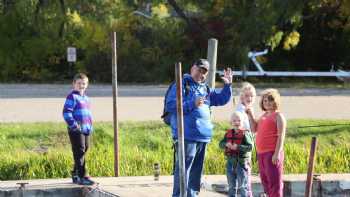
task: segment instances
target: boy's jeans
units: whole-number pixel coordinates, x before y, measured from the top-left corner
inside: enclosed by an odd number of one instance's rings
[[[68,132],[72,148],[73,155],[74,161],[74,167],[73,171],[77,173],[80,178],[86,176],[85,159],[85,155],[89,147],[90,136],[88,135],[83,134],[78,131],[74,131],[68,130]]]
[[[185,163],[185,173],[186,175],[185,180],[187,187],[187,197],[197,197],[200,190],[201,179],[206,148],[206,142],[200,142],[188,141],[184,140]],[[175,143],[176,159],[174,175],[173,190],[173,197],[180,197],[179,172],[179,168],[177,152],[178,147],[178,143]]]
[[[227,161],[226,168],[226,173],[229,187],[228,196],[230,197],[234,197],[238,196],[238,191],[240,191],[240,196],[243,197],[251,197],[252,195],[250,187],[250,166],[247,160],[244,164],[241,164],[238,160],[238,159],[234,157],[230,157]]]

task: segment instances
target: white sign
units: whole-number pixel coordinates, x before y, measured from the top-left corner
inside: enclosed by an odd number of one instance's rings
[[[67,47],[67,61],[70,62],[76,62],[76,48],[74,47]]]

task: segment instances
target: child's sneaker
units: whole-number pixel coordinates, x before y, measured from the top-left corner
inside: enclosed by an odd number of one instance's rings
[[[79,182],[79,176],[75,175],[73,175],[72,177],[72,181],[75,185],[76,184]]]
[[[92,185],[96,183],[93,181],[88,177],[82,177],[84,178],[79,178],[78,180],[78,184],[81,185]]]
[[[76,184],[77,184],[79,180],[79,176],[77,175],[75,171],[70,172],[72,173],[72,182]]]
[[[267,197],[267,195],[263,192],[262,191],[259,195],[259,197]]]

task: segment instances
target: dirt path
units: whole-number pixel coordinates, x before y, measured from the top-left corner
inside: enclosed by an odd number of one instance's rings
[[[21,122],[62,121],[62,110],[64,99],[71,85],[0,85],[0,122]],[[316,89],[281,89],[282,97],[282,109],[287,119],[301,118],[324,119],[346,119],[350,120],[350,90]],[[133,121],[148,120],[159,120],[163,109],[163,95],[166,89],[166,86],[121,86],[119,91],[118,106],[118,117],[120,121],[129,120]],[[89,90],[89,94],[92,100],[92,109],[95,121],[112,121],[112,105],[111,88],[107,85],[101,85],[99,86],[91,86]],[[233,105],[231,101],[227,106],[213,108],[213,120],[226,120],[233,109]],[[255,109],[258,115],[260,111],[256,102]]]

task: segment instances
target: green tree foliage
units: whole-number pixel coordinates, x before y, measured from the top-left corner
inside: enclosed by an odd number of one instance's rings
[[[185,73],[194,59],[207,56],[207,41],[210,37],[219,39],[218,60],[219,68],[228,65],[240,66],[248,63],[247,52],[251,50],[261,50],[269,47],[271,52],[264,61],[269,64],[287,65],[291,70],[297,65],[304,65],[299,68],[304,70],[307,65],[347,64],[350,59],[346,52],[350,46],[350,27],[349,23],[350,9],[349,2],[344,0],[314,0],[310,1],[294,0],[256,0],[252,1],[240,0],[212,0],[208,1],[184,0],[93,0],[87,1],[75,0],[1,0],[0,8],[0,81],[37,81],[60,81],[71,78],[73,73],[79,71],[87,72],[91,79],[101,82],[109,82],[111,77],[111,49],[110,32],[117,31],[118,63],[118,79],[122,82],[166,82],[172,79],[174,62],[182,61]],[[77,48],[77,62],[71,65],[66,62],[66,49],[69,45]],[[323,55],[323,51],[328,51],[328,56]]]
[[[306,3],[303,9],[302,26],[298,26],[297,30],[300,34],[300,42],[295,49],[287,52],[280,48],[276,50],[274,54],[271,58],[271,64],[283,65],[294,70],[321,70],[326,71],[330,70],[333,64],[337,70],[339,68],[346,69],[350,69],[350,55],[348,52],[350,48],[350,2],[345,0],[321,0],[319,1],[311,1]]]
[[[303,6],[303,1],[299,0],[286,1],[282,0],[266,0],[246,1],[238,0],[194,1],[182,0],[178,5],[183,7],[184,10],[196,7],[192,14],[194,17],[188,17],[188,20],[196,21],[196,23],[190,23],[189,29],[202,35],[200,42],[205,42],[210,37],[218,38],[220,42],[219,54],[221,59],[224,64],[230,64],[239,65],[246,64],[248,60],[247,53],[250,50],[260,50],[268,47],[273,50],[285,39],[289,43],[285,46],[293,47],[297,44],[296,40],[287,39],[290,35],[300,24],[301,13]],[[197,24],[199,28],[195,29],[193,24]],[[175,1],[168,0],[172,5]]]
[[[120,76],[118,76],[121,81],[129,81],[134,78],[133,82],[144,82],[150,81],[154,82],[169,81],[170,76],[173,76],[174,62],[185,59],[183,51],[186,46],[186,39],[182,36],[184,31],[181,31],[181,22],[170,18],[166,19],[161,19],[155,17],[151,20],[132,15],[130,15],[113,24],[112,28],[117,31],[119,44],[118,53],[118,57],[120,60],[118,64],[119,71]]]
[[[107,48],[106,42],[108,37],[106,26],[110,23],[119,4],[117,0],[97,0],[86,2],[75,0],[66,1],[66,0],[55,1],[41,0],[7,0],[0,3],[2,10],[0,20],[1,25],[0,30],[1,43],[0,52],[0,73],[2,81],[46,81],[51,80],[58,81],[70,76],[69,70],[74,71],[86,71],[86,66],[89,61],[90,56],[97,54]],[[78,60],[73,69],[66,62],[66,47],[73,46],[78,47]]]

